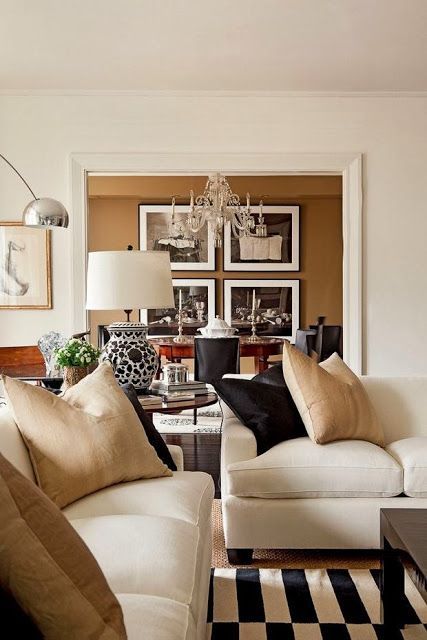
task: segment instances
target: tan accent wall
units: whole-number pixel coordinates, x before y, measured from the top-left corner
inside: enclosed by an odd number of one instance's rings
[[[216,271],[208,272],[197,271],[173,272],[173,277],[211,277],[216,279],[216,312],[222,314],[222,281],[227,278],[295,278],[300,280],[300,326],[305,327],[314,322],[318,315],[326,315],[328,324],[342,324],[342,182],[339,176],[237,176],[229,178],[230,186],[243,199],[247,191],[251,192],[252,203],[257,204],[261,196],[266,204],[300,205],[300,272],[223,272],[222,251],[216,250]],[[138,203],[170,203],[171,195],[176,195],[178,204],[188,202],[189,189],[194,189],[195,193],[202,193],[207,177],[199,176],[148,177],[144,176],[109,177],[103,176],[90,176],[88,180],[89,206],[88,237],[89,251],[125,249],[128,244],[138,247]],[[123,312],[90,312],[91,327],[124,318]]]

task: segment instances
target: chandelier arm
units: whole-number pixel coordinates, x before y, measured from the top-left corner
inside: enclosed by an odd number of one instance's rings
[[[201,230],[204,225],[206,221],[206,213],[203,211],[196,211],[193,215],[194,218],[197,218],[198,221],[194,225],[192,222],[192,216],[190,213],[187,218],[187,226],[193,234],[197,233]]]
[[[231,222],[233,234],[235,238],[239,239],[245,235],[245,229],[244,227],[237,224],[235,218],[233,218]]]
[[[35,201],[38,199],[26,180],[23,177],[20,173],[14,166],[5,156],[0,153],[0,156],[18,176],[26,186],[32,195]]]
[[[244,223],[243,214],[239,212],[236,212],[233,217],[233,221],[236,228],[242,231],[246,231],[244,230],[247,229],[247,225]]]

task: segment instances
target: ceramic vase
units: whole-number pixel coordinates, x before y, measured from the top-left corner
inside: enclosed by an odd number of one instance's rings
[[[117,381],[121,384],[131,383],[138,391],[144,393],[150,387],[159,365],[159,358],[153,346],[146,340],[148,328],[140,323],[114,323],[107,327],[111,337],[103,349],[101,360],[107,360],[112,364]]]

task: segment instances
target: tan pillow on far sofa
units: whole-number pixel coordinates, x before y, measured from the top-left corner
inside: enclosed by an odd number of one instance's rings
[[[0,582],[12,595],[22,608],[33,620],[46,640],[71,640],[89,638],[108,640],[126,640],[126,635],[122,611],[99,566],[87,547],[60,511],[35,484],[26,478],[0,454]]]
[[[320,365],[284,340],[283,361],[283,368],[285,380],[311,440],[319,444],[348,439],[363,440],[384,447],[384,436],[382,428],[367,394],[360,380],[345,364],[337,354],[334,354]]]
[[[110,485],[132,480],[172,475],[171,471],[158,457],[154,449],[149,443],[135,410],[117,383],[110,365],[103,362],[97,369],[59,397],[44,389],[4,376],[3,383],[8,403],[29,451],[37,482],[44,492],[61,508],[84,496]]]

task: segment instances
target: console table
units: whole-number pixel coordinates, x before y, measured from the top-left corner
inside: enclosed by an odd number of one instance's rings
[[[283,340],[279,338],[262,338],[256,342],[250,342],[248,338],[244,336],[239,338],[240,344],[240,357],[253,357],[256,371],[260,373],[268,368],[268,358],[273,355],[277,355],[282,353],[283,345]],[[194,337],[188,335],[186,342],[180,343],[173,342],[173,337],[153,338],[149,338],[149,342],[155,347],[160,356],[165,356],[169,362],[179,362],[183,359],[194,359]]]

